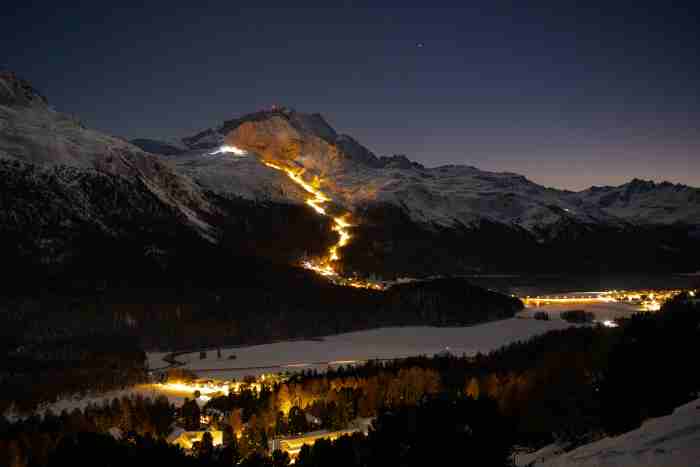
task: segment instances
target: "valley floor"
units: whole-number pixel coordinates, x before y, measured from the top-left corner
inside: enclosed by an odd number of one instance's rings
[[[423,355],[430,356],[446,351],[456,355],[486,353],[513,342],[522,341],[551,330],[562,329],[572,325],[562,320],[543,321],[513,318],[466,327],[438,327],[420,326],[383,328],[328,336],[314,340],[287,341],[262,345],[221,349],[221,358],[217,358],[216,349],[207,350],[207,359],[199,359],[199,352],[178,355],[177,360],[185,363],[184,368],[194,371],[199,377],[217,380],[241,380],[245,377],[271,373],[293,372],[313,369],[321,371],[334,366],[362,363],[368,360],[386,360]],[[86,407],[90,403],[99,404],[117,397],[140,395],[146,397],[154,397],[162,394],[179,406],[191,394],[166,391],[154,384],[143,384],[102,394],[77,395],[40,406],[36,411],[42,413],[48,409],[55,413]],[[162,358],[169,354],[163,352],[147,353],[149,369],[161,369],[169,365]],[[29,414],[17,414],[11,411],[3,414],[9,419],[23,418]]]
[[[486,353],[513,342],[525,340],[548,331],[567,327],[571,325],[561,320],[543,321],[514,318],[466,327],[392,327],[328,336],[314,341],[290,341],[246,347],[221,349],[221,358],[217,358],[216,350],[208,350],[206,359],[200,359],[198,352],[177,356],[177,360],[185,363],[184,367],[197,373],[200,377],[222,379],[240,379],[246,376],[288,371],[292,372],[312,369],[321,370],[331,366],[359,363],[369,360],[381,360],[423,355],[429,356],[446,351],[456,355]],[[163,358],[166,353],[148,353],[149,368],[160,368],[164,366]]]

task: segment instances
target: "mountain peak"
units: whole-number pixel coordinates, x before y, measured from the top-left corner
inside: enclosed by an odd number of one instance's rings
[[[637,178],[633,178],[628,184],[628,186],[643,188],[654,188],[656,185],[654,181],[650,180],[646,180]]]
[[[351,162],[366,166],[378,168],[384,166],[376,155],[348,135],[339,134],[320,113],[303,113],[286,106],[275,106],[225,121],[217,128],[206,129],[192,136],[181,139],[183,144],[192,150],[211,149],[216,148],[225,143],[256,153],[268,159],[297,159],[301,157],[316,158],[319,170],[323,166],[324,170],[343,162]]]
[[[184,137],[180,140],[188,149],[212,149],[221,145],[226,135],[234,131],[242,125],[249,122],[253,123],[266,121],[274,117],[280,117],[288,121],[290,120],[290,116],[295,112],[293,109],[283,106],[274,105],[269,108],[263,109],[224,121],[218,128],[208,128],[188,137]]]
[[[335,143],[338,136],[336,132],[319,112],[310,114],[299,112],[290,107],[275,105],[268,109],[263,109],[252,113],[246,114],[240,117],[225,121],[217,132],[225,134],[234,130],[244,123],[251,123],[262,122],[277,117],[284,118],[291,126],[302,134],[310,134],[318,137],[331,144]]]
[[[409,169],[414,168],[421,169],[425,168],[422,164],[415,162],[411,161],[406,155],[402,154],[397,154],[390,156],[382,156],[379,161],[382,167],[390,168]]]
[[[129,141],[132,144],[146,152],[154,154],[158,154],[166,156],[171,156],[181,154],[186,150],[170,142],[147,138],[137,138]]]
[[[19,77],[13,71],[0,71],[0,105],[15,106],[39,106],[44,107],[48,106],[48,100],[40,93],[27,81]]]
[[[646,192],[650,192],[656,190],[673,190],[677,191],[694,190],[694,188],[679,183],[675,184],[668,181],[657,182],[635,178],[623,186],[628,191],[632,191],[641,193]]]

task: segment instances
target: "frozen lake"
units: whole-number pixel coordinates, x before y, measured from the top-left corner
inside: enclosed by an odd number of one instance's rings
[[[291,372],[311,369],[324,370],[331,366],[359,363],[373,359],[390,359],[422,355],[432,355],[447,350],[455,355],[486,353],[513,342],[522,341],[551,330],[562,329],[571,325],[561,320],[542,321],[515,318],[466,327],[392,327],[335,335],[312,341],[291,341],[237,348],[222,348],[222,358],[217,358],[215,349],[208,351],[206,359],[200,360],[198,352],[181,355],[178,360],[186,362],[185,368],[195,371],[200,377],[214,379],[239,380],[248,375],[256,376],[264,373]],[[48,408],[57,413],[75,408],[84,408],[89,403],[100,404],[115,397],[132,396],[154,397],[160,394],[166,395],[172,403],[181,404],[185,397],[193,397],[188,393],[177,394],[170,391],[164,391],[157,385],[146,384],[101,394],[74,396],[44,405],[36,412],[41,413]],[[149,368],[162,368],[168,364],[161,359],[167,354],[162,352],[147,354]],[[232,354],[237,356],[234,360],[227,358]],[[4,414],[12,419],[16,415]]]
[[[220,379],[240,379],[248,375],[312,369],[322,370],[332,366],[358,363],[374,359],[390,359],[421,355],[433,355],[446,350],[455,355],[485,353],[512,342],[525,340],[551,330],[567,328],[569,324],[560,320],[544,321],[514,318],[467,327],[392,327],[335,335],[312,341],[291,341],[245,347],[222,349],[222,358],[217,358],[216,351],[207,351],[207,358],[200,360],[198,352],[179,356],[178,360],[186,363],[184,367],[195,372],[201,377]],[[150,368],[164,367],[162,359],[165,353],[149,353],[148,357]],[[235,354],[235,359],[228,358]]]

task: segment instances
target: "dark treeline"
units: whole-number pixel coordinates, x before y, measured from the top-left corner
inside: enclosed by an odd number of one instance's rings
[[[383,410],[418,404],[424,397],[445,394],[455,397],[487,398],[495,401],[501,415],[510,421],[520,444],[537,446],[558,439],[575,442],[605,431],[598,389],[610,350],[617,338],[614,330],[595,328],[572,328],[561,331],[553,331],[524,343],[513,344],[487,355],[479,355],[473,358],[444,355],[429,358],[417,357],[387,362],[371,362],[362,366],[342,368],[322,373],[308,372],[293,377],[285,382],[258,392],[246,389],[240,393],[213,399],[207,405],[230,415],[230,424],[239,428],[244,440],[251,446],[263,445],[273,436],[294,434],[315,429],[341,429],[357,418],[372,417]],[[316,420],[316,424],[308,422],[307,415]],[[245,452],[252,448],[240,446]]]
[[[183,219],[182,213],[163,201],[140,182],[114,175],[65,167],[44,168],[18,161],[0,161],[0,254],[4,273],[0,302],[0,410],[13,400],[28,408],[35,402],[82,390],[105,390],[137,382],[144,377],[143,361],[133,350],[172,350],[205,347],[263,343],[275,340],[317,336],[389,325],[434,324],[466,324],[512,316],[522,305],[516,300],[456,281],[400,285],[387,293],[336,286],[306,270],[290,266],[306,254],[312,256],[323,253],[338,239],[327,219],[321,219],[306,207],[281,203],[263,203],[205,193],[210,210],[197,214],[212,226],[204,236]]]
[[[349,368],[336,370],[326,374],[308,373],[271,387],[263,387],[260,392],[250,389],[210,400],[205,409],[213,408],[225,414],[224,425],[228,425],[238,435],[237,450],[244,458],[254,452],[262,452],[272,437],[297,434],[320,429],[337,430],[346,429],[356,418],[369,418],[388,408],[394,409],[406,405],[414,406],[425,397],[444,393],[439,374],[435,369],[421,368],[415,361],[388,365],[366,366],[360,369]]]
[[[141,382],[145,377],[143,349],[173,350],[203,347],[257,344],[283,339],[306,338],[382,326],[430,324],[435,325],[470,324],[513,316],[522,306],[519,300],[472,286],[462,280],[453,279],[398,285],[385,292],[380,292],[333,285],[304,270],[270,266],[268,270],[253,269],[270,280],[246,276],[242,272],[222,274],[209,288],[187,284],[175,289],[165,287],[138,289],[107,282],[90,294],[78,296],[47,292],[33,298],[13,297],[0,302],[0,340],[4,356],[0,379],[0,393],[4,402],[14,400],[24,407],[65,394],[89,390],[102,391]]]
[[[456,465],[509,466],[513,439],[513,434],[509,421],[500,413],[493,401],[484,398],[476,400],[470,398],[430,397],[414,405],[403,405],[379,414],[368,436],[357,435],[345,436],[333,441],[319,440],[312,446],[302,446],[295,465],[306,467],[322,467],[331,465],[344,467],[365,466],[397,466]]]
[[[126,336],[98,335],[84,336],[69,339],[64,337],[35,344],[23,343],[9,338],[3,342],[4,355],[0,372],[0,413],[11,407],[21,412],[31,411],[40,402],[49,402],[62,395],[73,395],[89,391],[101,393],[145,382],[147,378],[145,364],[145,353],[139,349],[138,340]]]
[[[517,300],[448,281],[424,286],[412,284],[397,287],[388,294],[336,286],[313,273],[291,266],[305,256],[323,255],[338,238],[328,219],[320,218],[306,206],[257,202],[205,193],[211,211],[198,214],[212,226],[205,238],[181,220],[182,215],[139,183],[117,176],[68,168],[45,169],[15,161],[0,161],[0,242],[0,255],[6,273],[0,293],[0,332],[10,327],[0,338],[40,340],[50,338],[114,333],[138,336],[144,349],[171,349],[215,345],[257,343],[278,339],[315,336],[389,324],[419,324],[470,323],[511,315],[519,307]],[[74,213],[75,205],[82,206],[81,217]],[[442,300],[439,293],[451,295]],[[80,198],[73,188],[80,187]]]
[[[166,350],[186,349],[198,346],[215,346],[264,343],[277,339],[305,338],[390,325],[463,325],[511,317],[523,307],[520,300],[474,286],[462,279],[444,279],[396,285],[385,292],[337,286],[324,280],[305,270],[269,266],[269,270],[251,269],[248,276],[240,272],[218,277],[207,287],[193,283],[183,283],[176,287],[134,287],[124,284],[106,282],[83,294],[71,294],[54,290],[31,297],[6,297],[0,300],[0,331],[12,344],[35,344],[88,335],[122,335],[137,338],[142,348]]]
[[[536,228],[535,233],[523,228],[482,219],[475,225],[454,224],[450,226],[414,222],[405,208],[387,203],[372,203],[358,208],[355,214],[358,219],[355,238],[346,249],[344,260],[349,268],[368,272],[377,271],[390,276],[427,276],[435,274],[514,273],[580,273],[607,274],[632,271],[653,272],[696,271],[700,260],[695,226],[680,224],[619,227],[581,223],[569,216],[564,216],[552,226]],[[492,201],[509,204],[516,202],[517,197],[506,192]],[[561,214],[561,208],[550,206],[554,213]],[[401,232],[401,240],[397,241],[396,232]]]
[[[617,342],[610,355],[600,383],[600,395],[603,425],[607,433],[620,433],[636,427],[645,419],[668,414],[675,407],[697,397],[700,390],[700,372],[695,370],[696,360],[700,352],[700,302],[688,300],[687,295],[682,294],[665,305],[660,313],[644,313],[636,315],[626,323]]]
[[[386,410],[379,414],[368,437],[360,434],[342,437],[332,442],[323,440],[317,441],[312,447],[306,446],[300,452],[297,464],[307,466],[356,466],[424,465],[431,460],[444,463],[453,458],[457,445],[462,449],[469,449],[469,457],[480,465],[507,466],[512,442],[511,432],[507,427],[508,421],[500,415],[496,405],[488,399],[472,399],[439,397],[426,399],[418,404],[399,406],[390,411]],[[10,467],[28,466],[97,465],[117,466],[138,465],[207,466],[212,467],[238,465],[245,467],[285,467],[290,465],[290,457],[278,450],[269,455],[259,451],[253,451],[242,457],[234,437],[228,436],[226,446],[215,450],[206,436],[191,455],[186,455],[180,448],[168,444],[154,432],[143,429],[127,432],[120,438],[101,432],[84,419],[89,413],[75,412],[58,416],[50,415],[41,422],[34,420],[5,429],[0,440],[0,462]],[[120,419],[129,414],[136,402],[123,400],[120,404],[127,404],[127,412],[111,407],[119,407],[120,402],[114,402],[106,408],[94,409],[99,415],[115,413],[114,422],[124,426]],[[146,401],[145,408],[159,405]]]
[[[227,413],[245,425],[246,437],[259,440],[282,434],[292,434],[315,428],[339,429],[356,417],[372,417],[383,409],[416,404],[426,395],[449,394],[455,397],[489,398],[495,401],[501,414],[511,420],[519,444],[537,446],[556,440],[566,443],[577,444],[605,433],[615,433],[635,427],[648,417],[662,415],[691,398],[700,387],[700,376],[684,367],[685,358],[700,349],[700,314],[695,306],[682,295],[666,305],[663,312],[636,315],[617,329],[598,327],[577,327],[548,333],[525,342],[511,344],[489,354],[466,357],[442,355],[431,358],[421,357],[330,370],[324,373],[308,372],[297,375],[286,382],[258,393],[249,391],[211,400],[208,405]],[[316,425],[304,422],[307,413],[320,422]],[[655,397],[649,397],[640,388],[654,388]]]
[[[14,457],[17,465],[25,465],[42,466],[50,464],[49,460],[63,449],[74,438],[89,433],[110,433],[109,436],[119,440],[134,440],[139,437],[148,437],[156,439],[164,439],[169,433],[176,414],[175,409],[164,396],[154,399],[137,397],[114,399],[101,405],[90,404],[83,409],[75,409],[58,414],[48,411],[41,417],[35,415],[24,420],[11,424],[0,425],[0,452],[6,453],[10,458],[0,459],[0,465],[4,465]],[[4,422],[4,418],[0,418],[0,422]]]
[[[92,442],[115,454],[111,465],[125,465],[126,457],[147,459],[156,451],[172,458],[172,465],[222,465],[243,459],[242,465],[288,465],[290,459],[276,451],[270,458],[266,451],[267,440],[276,435],[294,433],[316,427],[341,428],[355,417],[378,416],[368,436],[355,435],[318,443],[300,452],[299,465],[424,465],[426,459],[451,460],[468,446],[470,455],[482,465],[508,465],[508,455],[513,445],[539,446],[554,440],[573,446],[607,434],[616,434],[636,427],[647,418],[667,414],[675,407],[698,395],[700,376],[686,362],[700,350],[700,311],[697,304],[682,295],[667,303],[661,312],[635,315],[619,328],[578,327],[552,332],[475,358],[442,355],[431,358],[420,357],[335,370],[322,374],[311,372],[300,374],[281,384],[214,399],[208,404],[226,415],[215,424],[226,433],[224,449],[215,449],[203,440],[191,458],[161,443],[165,424],[175,416],[196,426],[197,414],[190,403],[177,412],[165,402],[139,403],[120,403],[40,420],[36,417],[21,423],[2,426],[0,440],[11,465],[55,465],[80,451],[90,454],[92,462],[100,463],[100,453],[89,446]],[[118,442],[98,435],[110,425],[123,428],[126,436]],[[47,442],[45,433],[58,430]],[[34,452],[34,442],[46,447]],[[147,409],[150,403],[159,410]]]

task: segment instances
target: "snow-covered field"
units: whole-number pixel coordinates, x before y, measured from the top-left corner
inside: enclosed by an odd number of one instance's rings
[[[603,467],[608,466],[631,467],[681,467],[700,466],[700,398],[678,408],[670,415],[649,420],[639,428],[616,437],[605,438],[563,454],[553,455],[551,445],[531,455],[520,457],[518,464],[522,466],[527,465],[547,467]],[[543,456],[547,459],[539,461]]]
[[[291,372],[315,368],[321,370],[325,369],[330,365],[349,364],[374,359],[389,359],[420,355],[433,355],[447,350],[455,355],[485,353],[512,342],[525,340],[548,331],[568,327],[568,323],[559,320],[545,321],[512,318],[468,327],[393,327],[329,336],[317,341],[292,341],[238,348],[222,349],[222,358],[218,359],[215,351],[208,351],[206,359],[200,360],[198,353],[182,355],[177,359],[186,363],[185,368],[192,370],[202,377],[229,379],[240,379],[245,376],[287,371]],[[163,367],[163,353],[150,353],[148,357],[150,368]],[[233,354],[237,359],[228,359]]]
[[[33,413],[43,415],[47,410],[51,410],[55,414],[59,414],[64,410],[70,412],[75,409],[83,409],[90,404],[101,405],[106,402],[111,402],[114,398],[131,397],[135,397],[139,395],[145,398],[155,398],[161,394],[154,385],[143,384],[124,389],[111,391],[101,394],[81,395],[77,394],[71,397],[67,397],[53,402],[41,404]],[[12,421],[25,418],[32,414],[24,413],[17,413],[13,409],[1,415]],[[176,403],[184,398],[170,398],[171,402]]]

